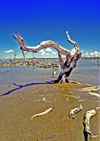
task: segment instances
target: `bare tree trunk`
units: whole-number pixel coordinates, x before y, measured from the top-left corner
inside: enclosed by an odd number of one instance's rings
[[[14,53],[14,59],[16,62],[16,55],[17,55],[15,51]]]
[[[25,62],[26,60],[27,59],[25,55],[29,52],[24,53],[24,51],[22,51],[22,52]]]
[[[78,60],[81,56],[81,53],[77,53],[73,56],[69,55],[66,56],[66,60],[65,63],[62,59],[60,53],[59,55],[59,51],[58,53],[59,63],[61,67],[61,71],[57,79],[58,80],[54,80],[53,83],[59,83],[57,82],[62,83],[66,83],[70,80],[69,79],[70,74],[72,71],[76,66],[76,64]]]
[[[61,71],[59,76],[57,80],[53,81],[53,83],[59,83],[57,82],[63,83],[67,83],[68,81],[69,76],[72,71],[76,66],[77,60],[81,57],[81,53],[78,53],[79,49],[79,48],[76,42],[70,39],[70,36],[68,34],[68,30],[66,33],[68,42],[74,45],[74,48],[70,51],[67,50],[61,46],[57,43],[50,40],[44,41],[43,41],[38,45],[35,47],[30,47],[25,45],[24,42],[23,38],[21,36],[16,33],[17,37],[13,35],[14,39],[17,40],[20,46],[20,48],[22,51],[24,58],[25,56],[24,51],[36,53],[42,49],[50,47],[54,48],[57,52],[58,50],[58,55],[59,63],[61,67]],[[61,53],[62,54],[66,56],[66,61],[64,62],[61,57]]]

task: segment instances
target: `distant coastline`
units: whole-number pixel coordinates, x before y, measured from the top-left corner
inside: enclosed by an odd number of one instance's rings
[[[27,58],[26,60],[53,60],[57,60],[59,58]],[[14,60],[25,61],[25,60],[24,58],[15,58],[17,59],[11,58],[2,58],[4,59],[0,59],[1,60]]]
[[[90,59],[99,60],[100,58],[100,57],[81,57],[80,59],[84,60],[85,59]]]
[[[25,60],[57,60],[59,58],[28,58]],[[82,57],[79,59],[83,60],[87,59],[100,60],[100,57]],[[15,60],[14,58],[3,58],[1,59],[0,60]],[[17,58],[15,59],[20,61],[24,61],[24,58]],[[63,59],[65,59],[64,57]]]

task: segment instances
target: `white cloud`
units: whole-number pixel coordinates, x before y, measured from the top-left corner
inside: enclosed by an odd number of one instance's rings
[[[52,55],[56,55],[58,53],[53,51],[52,54]]]
[[[100,55],[98,53],[100,52],[95,51],[94,53],[95,57],[98,57]]]
[[[46,53],[47,56],[51,54],[47,53]]]
[[[92,52],[89,54],[93,56],[95,54]]]
[[[49,48],[48,48],[44,51],[48,52],[52,52],[53,50]]]
[[[40,54],[38,55],[42,55],[41,56],[46,54],[44,50],[45,49],[43,49],[39,51]]]
[[[4,51],[4,53],[13,53],[15,51],[11,50],[7,50],[9,51]]]
[[[80,51],[83,52],[84,52],[84,50]]]
[[[45,55],[47,53],[43,52],[39,55]]]
[[[43,53],[41,52],[44,52],[44,49],[41,50],[39,52]]]
[[[88,55],[88,52],[86,52],[86,55]]]
[[[95,50],[94,54],[98,54],[97,50],[96,52]]]

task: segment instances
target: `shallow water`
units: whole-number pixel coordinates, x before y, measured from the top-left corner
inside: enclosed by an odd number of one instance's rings
[[[71,77],[71,78],[80,82],[90,84],[99,86],[100,84],[100,66],[96,66],[99,64],[100,64],[100,62],[98,62],[95,60],[79,60],[78,63],[77,67],[73,70]]]
[[[56,79],[51,74],[53,71],[54,73],[55,68],[39,68],[35,66],[23,67],[25,66],[6,66],[4,67],[0,67],[0,90],[2,90],[9,86],[11,86],[15,84],[20,85],[24,85],[34,83],[45,83],[47,81],[51,81],[52,79]],[[78,82],[90,84],[94,85],[99,86],[100,82],[100,66],[98,66],[96,65],[100,63],[94,60],[79,60],[76,67],[71,74],[70,79],[80,81]],[[57,64],[59,63],[51,60],[47,60],[46,63],[48,62],[53,63],[57,63]],[[57,68],[57,72],[59,75],[60,69],[60,68]]]

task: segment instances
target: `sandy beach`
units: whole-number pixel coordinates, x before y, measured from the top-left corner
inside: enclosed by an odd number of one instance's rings
[[[0,99],[0,141],[54,141],[85,141],[83,130],[84,132],[83,119],[86,112],[87,111],[93,109],[96,107],[100,106],[100,99],[99,94],[95,96],[96,95],[91,95],[90,96],[89,91],[84,91],[82,90],[83,88],[92,87],[92,85],[80,84],[69,83],[67,84],[44,84],[25,87],[23,87],[9,94],[1,96]],[[94,139],[96,140],[94,141],[99,141],[100,139],[100,121],[99,123],[100,114],[96,114],[95,116],[91,118],[91,131],[94,135],[98,135],[98,137]],[[83,110],[76,114],[75,115],[75,119],[71,119],[69,118],[69,114],[70,110],[76,107],[80,107],[80,103],[83,107]],[[52,107],[54,107],[53,111],[45,115],[38,117],[32,118],[34,119],[28,120],[34,115],[40,113]],[[93,91],[94,94],[98,93],[98,91]],[[11,89],[9,86],[9,91],[12,90],[12,86]],[[89,136],[87,140],[90,140]]]

